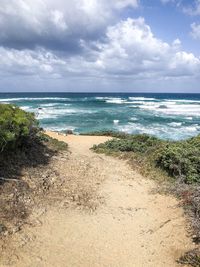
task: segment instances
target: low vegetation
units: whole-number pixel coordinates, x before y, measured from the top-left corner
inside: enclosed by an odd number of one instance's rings
[[[63,142],[58,141],[57,139],[53,139],[48,136],[44,134],[41,128],[39,128],[39,124],[35,117],[33,113],[26,112],[19,108],[19,107],[8,104],[0,104],[0,154],[4,154],[12,152],[18,150],[31,146],[35,144],[49,143],[53,149],[58,150],[63,150],[67,148],[67,144]]]
[[[51,138],[44,134],[34,116],[34,114],[26,112],[15,106],[0,104],[0,235],[7,231],[7,228],[11,229],[15,225],[21,225],[24,219],[26,219],[29,214],[29,207],[33,201],[34,197],[47,187],[49,177],[42,177],[44,171],[49,169],[49,165],[50,160],[53,156],[57,155],[59,151],[67,149],[67,144]]]
[[[174,142],[161,140],[155,137],[143,134],[144,135],[134,135],[116,134],[111,132],[110,136],[118,137],[97,146],[94,146],[93,149],[97,152],[104,152],[108,153],[117,152],[131,152],[135,153],[139,156],[144,157],[151,162],[152,166],[159,168],[167,172],[170,176],[180,180],[187,184],[198,183],[200,182],[200,136],[194,137],[187,140]]]
[[[39,129],[38,127],[38,123],[35,118],[33,114],[31,113],[26,112],[15,106],[2,104],[0,106],[0,152],[3,152],[5,150],[9,150],[14,149],[19,146],[23,144],[26,140],[31,138],[35,136]]]

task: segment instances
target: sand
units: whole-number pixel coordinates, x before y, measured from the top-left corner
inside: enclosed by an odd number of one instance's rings
[[[127,267],[139,266],[165,267],[179,266],[176,261],[183,253],[194,247],[186,230],[186,220],[177,200],[171,196],[161,195],[155,192],[156,182],[141,176],[137,171],[132,169],[126,162],[116,158],[96,154],[89,149],[94,145],[106,141],[107,137],[64,135],[48,132],[50,136],[68,143],[70,154],[58,161],[57,166],[59,176],[62,181],[62,187],[58,187],[56,197],[60,196],[60,200],[45,207],[38,218],[39,223],[33,226],[28,225],[16,235],[13,252],[14,256],[10,266],[23,267]]]

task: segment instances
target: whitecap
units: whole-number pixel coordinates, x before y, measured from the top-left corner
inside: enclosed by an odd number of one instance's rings
[[[133,121],[137,121],[139,119],[136,117],[131,117],[130,120]]]
[[[51,131],[62,132],[68,130],[70,130],[75,131],[76,127],[68,125],[63,125],[61,126],[50,126],[46,127],[46,129]]]
[[[156,123],[149,125],[144,125],[140,123],[135,123],[129,122],[128,124],[124,125],[119,125],[117,130],[131,134],[147,134],[167,139],[178,140],[191,137],[199,133],[200,132],[200,128],[196,123],[195,125],[185,126],[179,125],[179,127],[169,127],[172,125],[166,124],[162,124]]]
[[[156,98],[144,97],[129,97],[129,100],[133,100],[134,102],[134,100],[147,101],[158,100]]]
[[[35,111],[37,119],[41,120],[45,119],[56,118],[72,114],[74,114],[78,111],[75,109],[55,109],[47,108],[43,108],[43,109]]]
[[[68,98],[58,97],[34,97],[36,98],[30,97],[23,97],[19,98],[8,98],[2,99],[1,97],[0,102],[10,102],[25,101],[36,101],[51,100],[64,100],[68,101],[72,99]]]
[[[172,123],[167,124],[173,127],[177,127],[182,125],[182,123],[180,122],[170,122]]]
[[[20,106],[21,109],[25,111],[30,111],[30,107],[28,106]]]
[[[119,120],[113,120],[114,125],[118,125],[119,124]]]
[[[120,104],[122,104],[126,102],[127,101],[119,98],[111,98],[107,100],[106,99],[106,103]]]
[[[162,113],[168,115],[176,115],[200,116],[200,105],[194,104],[177,104],[174,102],[168,102],[166,105],[166,102],[165,102],[158,103],[153,103],[149,104],[145,103],[145,104],[139,106],[140,109],[142,109],[150,111],[154,111],[158,113]],[[165,105],[167,107],[162,109],[159,108],[161,105]]]
[[[177,103],[175,102],[180,103],[200,103],[200,100],[192,100],[186,99],[188,100],[184,99],[177,99],[179,100],[173,99],[175,100],[170,99],[166,99],[164,100],[168,102],[172,102]]]

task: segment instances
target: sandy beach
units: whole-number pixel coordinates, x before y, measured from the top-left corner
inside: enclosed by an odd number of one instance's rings
[[[162,267],[179,266],[176,261],[182,254],[194,247],[186,229],[186,220],[177,200],[171,196],[161,195],[154,192],[157,184],[153,181],[141,176],[137,171],[132,169],[126,162],[119,159],[97,154],[89,150],[93,145],[106,141],[109,137],[62,135],[52,132],[46,132],[49,136],[68,143],[70,152],[63,152],[61,156],[57,156],[50,163],[56,171],[56,177],[54,177],[54,186],[48,195],[45,204],[41,203],[35,209],[26,226],[20,231],[16,233],[7,251],[12,256],[10,261],[4,259],[2,266],[8,266],[27,267],[49,267],[53,266],[62,267],[128,267],[157,266]]]

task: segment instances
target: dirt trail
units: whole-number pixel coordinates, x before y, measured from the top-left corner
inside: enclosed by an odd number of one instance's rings
[[[167,267],[177,266],[176,259],[183,253],[193,247],[189,237],[187,237],[182,209],[177,207],[178,203],[173,197],[152,193],[156,186],[154,182],[143,177],[131,169],[127,163],[118,159],[96,154],[89,150],[92,145],[105,141],[106,137],[63,136],[50,133],[50,135],[68,143],[71,153],[68,159],[64,159],[58,163],[59,170],[62,177],[62,191],[60,188],[60,201],[45,208],[38,219],[39,223],[33,227],[27,226],[17,234],[15,242],[14,257],[9,266],[26,267],[128,267],[138,266]],[[65,197],[61,194],[66,191]],[[67,190],[71,190],[69,195]]]

